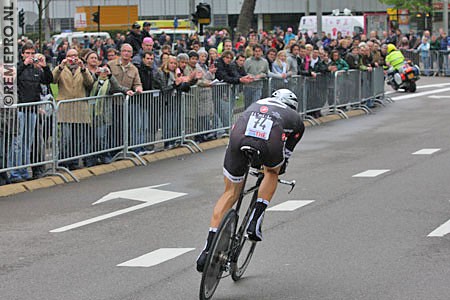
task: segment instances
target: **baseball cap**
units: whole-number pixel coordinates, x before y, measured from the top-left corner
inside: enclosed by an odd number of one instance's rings
[[[151,23],[149,22],[144,22],[143,25],[143,27],[150,26],[151,26]]]
[[[135,23],[132,25],[132,29],[140,29],[140,27],[141,27],[139,23],[135,22],[137,23]]]

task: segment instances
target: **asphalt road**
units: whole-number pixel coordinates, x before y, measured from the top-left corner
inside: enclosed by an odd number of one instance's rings
[[[221,282],[213,299],[281,299],[448,300],[450,296],[450,235],[428,236],[435,230],[450,219],[450,134],[449,125],[450,83],[448,79],[424,79],[418,83],[422,86],[415,94],[389,93],[397,102],[375,110],[373,114],[309,127],[290,164],[286,178],[298,180],[297,188],[287,195],[288,187],[280,186],[273,200],[271,208],[290,200],[314,200],[308,204],[291,211],[267,211],[263,230],[264,236],[243,279],[236,284],[226,277]],[[197,154],[170,159],[87,179],[82,181],[0,199],[0,299],[11,300],[91,300],[198,299],[200,276],[195,270],[194,262],[204,243],[213,205],[223,189],[221,167],[224,151],[222,147]],[[106,197],[109,193],[145,187],[153,187],[123,195]],[[377,177],[354,177],[367,170],[382,170]],[[433,149],[422,155],[413,153],[423,149]],[[92,206],[99,199],[108,200]]]

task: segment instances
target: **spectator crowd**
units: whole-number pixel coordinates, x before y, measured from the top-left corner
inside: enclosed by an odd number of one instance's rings
[[[450,46],[450,40],[442,29],[437,37],[426,31],[420,39],[412,31],[407,34],[397,31],[343,36],[338,32],[337,39],[325,34],[320,38],[317,33],[295,33],[291,27],[284,30],[277,28],[271,32],[250,30],[249,34],[238,36],[234,41],[225,29],[206,33],[203,45],[198,35],[183,36],[175,41],[165,33],[156,38],[149,33],[150,24],[144,23],[142,28],[137,22],[126,35],[120,34],[106,40],[86,37],[82,40],[72,39],[71,44],[65,39],[57,48],[57,53],[52,52],[54,41],[43,43],[42,53],[37,52],[38,44],[24,38],[20,42],[20,60],[17,73],[19,104],[48,100],[53,97],[57,101],[88,97],[99,97],[120,93],[132,96],[146,91],[157,90],[167,94],[189,91],[193,85],[204,88],[196,106],[191,110],[203,110],[212,114],[216,109],[210,102],[203,100],[213,97],[209,89],[216,80],[244,87],[245,107],[262,96],[257,84],[260,79],[271,78],[287,82],[293,76],[300,75],[315,78],[320,74],[332,73],[341,70],[354,69],[372,73],[373,68],[386,66],[385,60],[387,45],[392,43],[401,49],[416,49],[422,53],[432,49],[447,50]],[[46,149],[40,148],[53,132],[41,124],[46,113],[40,109],[25,110],[17,114],[13,129],[4,124],[12,124],[2,112],[2,134],[12,135],[0,140],[7,141],[3,148],[2,168],[13,167],[41,161]],[[111,143],[111,123],[122,121],[111,117],[120,113],[115,105],[91,110],[87,102],[73,102],[67,111],[58,111],[58,129],[62,138],[59,146],[60,156],[69,158],[76,148],[78,133],[91,131],[100,144]],[[42,176],[45,171],[42,166],[33,166],[31,175],[26,168],[1,173],[2,183],[23,181]],[[141,105],[129,106],[133,117],[130,128],[141,128],[140,123],[152,116]],[[163,139],[174,135],[179,109],[164,110],[172,124],[166,124],[163,134]],[[113,153],[107,153],[82,160],[85,166],[111,162]],[[62,166],[72,170],[80,167],[80,161],[64,161]],[[139,155],[153,151],[153,147],[138,147],[133,150]],[[141,133],[131,133],[136,145],[143,142]],[[198,142],[218,137],[210,134],[195,137]],[[164,146],[167,150],[177,145],[176,141],[167,141]],[[57,87],[57,94],[53,95],[50,83]],[[81,152],[89,153],[87,142]],[[313,112],[313,117],[320,117],[320,111]],[[154,135],[155,129],[147,129]],[[118,129],[124,124],[115,124]],[[245,88],[251,85],[252,89]]]

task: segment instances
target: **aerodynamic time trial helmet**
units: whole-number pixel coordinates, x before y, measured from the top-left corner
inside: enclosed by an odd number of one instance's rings
[[[278,89],[272,93],[272,97],[278,99],[278,100],[292,108],[292,109],[297,110],[298,104],[297,97],[293,92],[288,89]]]

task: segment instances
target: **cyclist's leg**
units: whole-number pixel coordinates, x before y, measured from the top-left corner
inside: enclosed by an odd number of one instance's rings
[[[202,272],[205,264],[207,255],[210,248],[218,227],[222,219],[225,214],[234,204],[238,198],[243,184],[243,181],[235,183],[230,180],[226,177],[224,177],[225,186],[225,190],[217,202],[214,208],[210,223],[210,226],[205,246],[197,259],[197,271]]]
[[[261,198],[266,200],[270,202],[272,198],[274,193],[275,193],[278,181],[278,174],[281,167],[282,166],[278,166],[274,168],[272,168],[264,167],[264,177],[261,183],[258,193],[258,198]]]
[[[258,197],[250,219],[251,220],[247,229],[247,232],[250,240],[255,241],[261,241],[262,237],[261,226],[265,211],[267,207],[275,192],[277,186],[278,180],[278,175],[280,168],[280,166],[273,168],[264,167],[264,177],[259,188],[258,193]]]
[[[206,258],[218,227],[224,215],[234,204],[238,198],[243,185],[243,181],[244,175],[247,169],[247,162],[245,157],[240,150],[240,139],[236,140],[230,137],[230,143],[225,154],[224,165],[224,179],[225,189],[222,195],[221,195],[214,208],[210,223],[210,227],[206,243],[204,248],[197,259],[197,270],[202,273]]]
[[[236,183],[232,182],[226,177],[224,177],[225,189],[224,193],[220,197],[217,202],[214,208],[212,218],[211,216],[210,228],[217,228],[222,220],[223,216],[234,204],[238,198],[243,185],[243,181]]]

